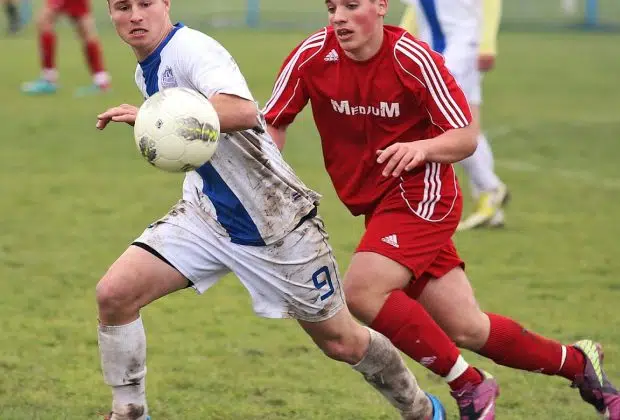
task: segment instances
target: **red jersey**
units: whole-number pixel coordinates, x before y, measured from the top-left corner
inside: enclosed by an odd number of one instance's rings
[[[449,129],[466,127],[471,121],[471,114],[465,96],[445,66],[443,57],[401,28],[385,26],[383,44],[379,52],[368,61],[358,62],[347,57],[337,41],[333,28],[327,27],[309,37],[292,51],[283,64],[271,97],[264,109],[266,121],[274,127],[288,126],[310,100],[314,119],[321,139],[325,165],[339,197],[354,215],[371,213],[384,196],[390,191],[401,189],[404,197],[406,189],[420,191],[416,207],[425,219],[441,219],[443,215],[431,214],[435,205],[444,197],[451,199],[459,193],[452,166],[434,163],[422,165],[398,178],[382,177],[383,164],[376,163],[376,151],[395,143],[433,138]]]

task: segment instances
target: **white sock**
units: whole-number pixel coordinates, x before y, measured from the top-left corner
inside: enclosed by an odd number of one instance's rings
[[[141,316],[138,319],[128,324],[120,326],[99,326],[98,334],[101,363],[105,383],[112,387],[113,395],[113,411],[120,413],[132,411],[136,420],[146,419],[147,411],[145,388],[146,364],[146,338]]]
[[[484,134],[479,134],[478,139],[478,145],[476,150],[473,155],[460,162],[465,170],[473,186],[472,190],[474,194],[478,191],[492,191],[500,187],[501,181],[494,172],[494,161],[492,152],[489,144]]]
[[[56,69],[52,68],[47,68],[42,70],[41,74],[41,78],[47,81],[52,83],[56,83],[58,79],[58,72]]]
[[[460,354],[454,365],[449,372],[443,379],[448,383],[452,382],[461,376],[468,369],[469,365]]]
[[[410,420],[426,419],[433,411],[431,402],[418,384],[412,372],[408,369],[398,351],[386,337],[368,327],[370,334],[370,340],[367,352],[363,359],[352,367],[363,375],[366,381],[382,394],[393,406],[399,410],[403,419]]]
[[[110,83],[110,77],[108,73],[104,71],[100,71],[102,72],[95,73],[93,76],[93,81],[95,85],[100,86],[108,86]]]

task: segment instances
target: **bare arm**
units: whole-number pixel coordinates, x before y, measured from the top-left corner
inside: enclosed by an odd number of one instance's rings
[[[253,101],[247,100],[233,95],[221,94],[216,94],[210,100],[218,115],[220,122],[220,131],[226,133],[255,128],[259,123],[257,106]],[[134,125],[138,110],[135,106],[124,104],[119,106],[111,108],[98,115],[97,128],[103,130],[109,122],[124,122],[132,126]]]
[[[403,171],[410,171],[423,162],[454,163],[462,160],[474,153],[477,146],[477,129],[474,122],[467,127],[448,130],[435,138],[410,142],[396,143],[391,145],[384,150],[377,151],[377,163],[381,164],[387,162],[382,174],[388,176],[399,177]]]
[[[280,151],[282,151],[284,147],[286,140],[286,132],[287,126],[280,127],[276,127],[269,125],[267,127],[267,131]]]
[[[426,160],[433,162],[444,163],[456,163],[470,156],[475,152],[477,145],[477,132],[473,123],[464,128],[451,129],[434,138],[420,141],[420,146],[424,148]]]
[[[210,100],[218,115],[220,122],[220,132],[227,133],[255,128],[259,123],[258,116],[258,110],[257,106],[254,102],[237,96],[225,94],[216,94],[211,97]]]

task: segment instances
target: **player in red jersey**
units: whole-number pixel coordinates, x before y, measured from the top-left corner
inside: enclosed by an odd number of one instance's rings
[[[84,52],[93,80],[92,85],[80,88],[75,92],[78,96],[107,91],[110,85],[110,78],[104,67],[101,45],[96,31],[94,19],[90,10],[90,0],[46,0],[37,20],[37,26],[39,34],[39,47],[41,59],[41,75],[39,79],[26,83],[22,87],[22,91],[27,94],[38,95],[55,93],[57,89],[58,74],[55,63],[56,51],[56,41],[55,24],[59,16],[64,15],[68,16],[74,24],[79,38],[83,44]]]
[[[494,406],[498,388],[494,380],[465,362],[454,343],[509,367],[565,377],[578,387],[583,398],[612,419],[620,420],[620,397],[601,369],[602,353],[598,345],[589,340],[563,345],[530,332],[509,318],[481,311],[452,240],[461,215],[461,192],[451,164],[472,155],[476,147],[476,130],[464,95],[445,66],[443,58],[402,29],[384,25],[383,20],[388,8],[388,0],[326,0],[330,26],[305,39],[286,59],[264,111],[270,133],[280,148],[284,146],[287,127],[309,101],[321,140],[326,168],[341,200],[353,214],[365,216],[366,229],[345,277],[345,293],[349,307],[356,317],[391,339],[398,348],[446,380],[451,387],[463,420],[494,419]]]

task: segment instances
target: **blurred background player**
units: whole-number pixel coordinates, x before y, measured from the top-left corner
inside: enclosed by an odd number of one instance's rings
[[[481,84],[481,72],[489,71],[494,67],[497,48],[497,35],[501,14],[501,0],[401,0],[408,5],[400,25],[421,40],[426,42],[436,51],[445,56],[446,65],[466,94],[474,119],[480,124]],[[503,207],[509,199],[507,188],[494,171],[494,161],[491,148],[483,132],[478,133],[478,147],[474,154],[461,162],[470,180],[472,195],[477,201],[474,211],[460,223],[457,230],[464,230],[485,226],[502,227],[504,223]]]
[[[57,89],[58,73],[55,62],[57,42],[56,38],[55,25],[57,18],[62,15],[68,16],[72,21],[76,29],[79,38],[82,42],[86,59],[93,81],[91,85],[79,88],[75,94],[81,96],[89,94],[94,94],[107,91],[110,86],[110,78],[104,67],[101,45],[97,34],[93,17],[91,13],[89,0],[46,0],[39,14],[37,21],[37,26],[39,34],[39,45],[42,69],[40,78],[34,81],[25,83],[22,87],[22,91],[27,94],[38,95],[55,93]]]
[[[13,34],[18,32],[22,25],[21,24],[18,2],[17,0],[2,0],[5,8],[5,12],[7,16],[8,24],[8,33]]]

